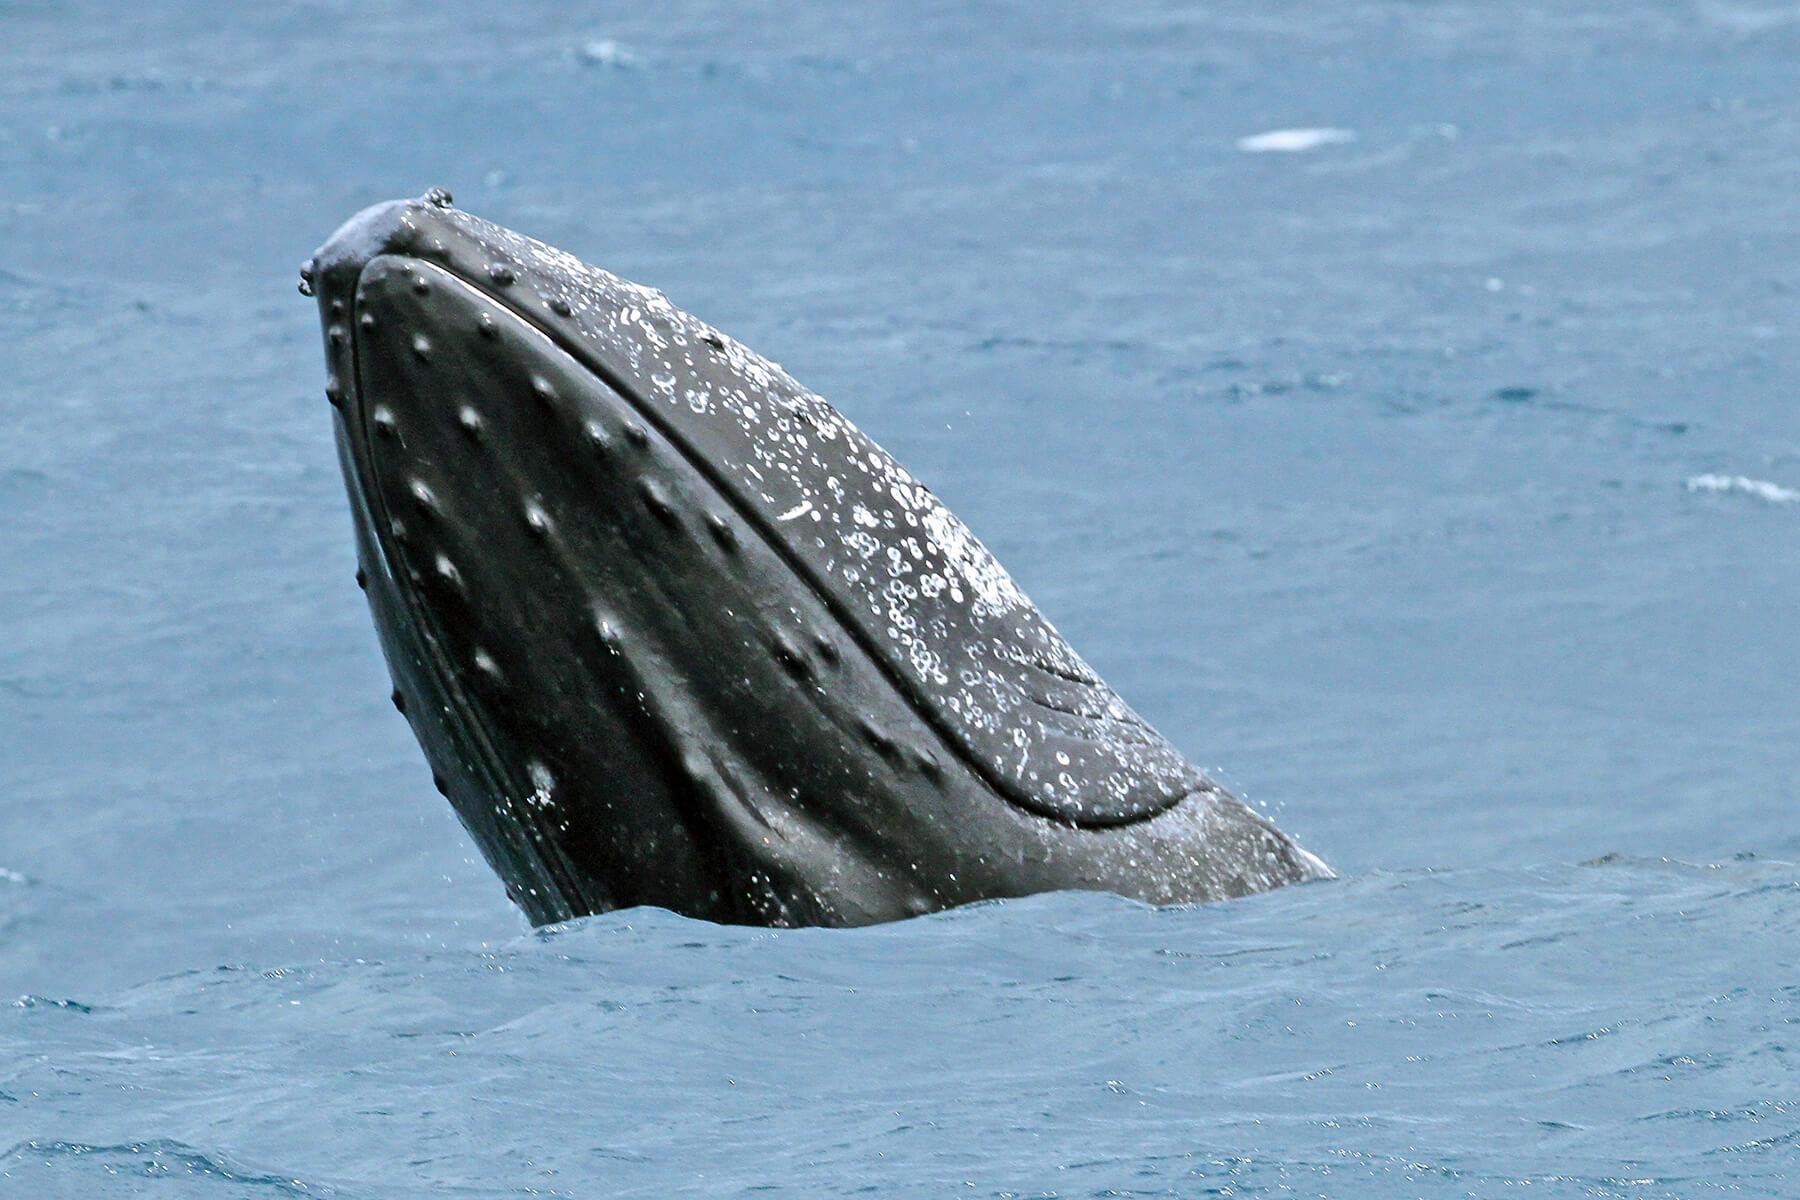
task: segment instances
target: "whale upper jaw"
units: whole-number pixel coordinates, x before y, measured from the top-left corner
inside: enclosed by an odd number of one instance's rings
[[[842,417],[771,364],[643,289],[455,210],[440,194],[374,206],[348,221],[303,269],[303,289],[317,294],[364,585],[402,706],[444,791],[519,905],[538,923],[642,902],[705,917],[763,923],[863,923],[976,899],[1060,887],[1104,887],[1155,901],[1210,900],[1322,875],[1326,868],[1197,772],[1091,673],[953,516]]]

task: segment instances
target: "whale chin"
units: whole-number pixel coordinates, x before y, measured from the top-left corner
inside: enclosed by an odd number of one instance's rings
[[[856,924],[908,916],[974,900],[1065,888],[1106,889],[1161,904],[1224,898],[1330,874],[1323,864],[1194,768],[1082,662],[985,549],[929,491],[831,407],[774,365],[645,289],[458,210],[439,194],[370,208],[342,227],[302,272],[323,319],[332,405],[364,586],[401,708],[449,800],[516,902],[537,924],[643,903],[715,920],[764,924]]]

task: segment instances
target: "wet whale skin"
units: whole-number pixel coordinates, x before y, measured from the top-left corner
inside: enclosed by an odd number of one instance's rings
[[[1203,774],[1119,698],[1067,644],[981,544],[931,492],[834,409],[767,360],[644,288],[455,208],[439,193],[369,208],[342,227],[302,271],[322,317],[332,406],[365,589],[395,690],[439,785],[518,905],[538,924],[644,903],[718,921],[779,925],[874,923],[982,899],[1061,889],[1108,890],[1159,904],[1228,898],[1330,874],[1321,862]]]

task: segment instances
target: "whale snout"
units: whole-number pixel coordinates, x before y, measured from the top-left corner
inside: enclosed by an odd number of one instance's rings
[[[621,830],[652,847],[664,888],[697,887],[692,841],[658,798],[657,778],[633,779],[630,762],[596,763],[595,757],[619,759],[618,680],[597,661],[609,654],[597,631],[606,598],[634,585],[607,572],[619,551],[601,543],[632,523],[598,501],[618,484],[619,452],[643,432],[630,407],[507,301],[512,270],[463,237],[430,200],[373,206],[348,222],[307,265],[325,327],[331,401],[359,547],[359,571],[394,678],[396,700],[428,754],[437,786],[449,796],[522,907],[540,923],[616,905],[596,858],[614,857]],[[611,780],[618,790],[583,787],[595,778]]]

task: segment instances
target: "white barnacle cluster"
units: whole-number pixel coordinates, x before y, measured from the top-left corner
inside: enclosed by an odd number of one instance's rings
[[[663,421],[696,456],[731,479],[740,498],[761,511],[766,527],[812,570],[872,646],[932,699],[972,758],[1019,799],[1071,820],[1143,815],[1207,786],[1202,776],[1119,699],[1039,613],[991,553],[923,484],[820,397],[798,385],[782,368],[678,309],[657,291],[632,284],[552,248],[461,213],[446,214],[487,253],[519,268],[521,287],[537,288],[554,311],[570,314],[560,332],[589,342],[598,360],[635,382],[643,400],[665,406]]]

